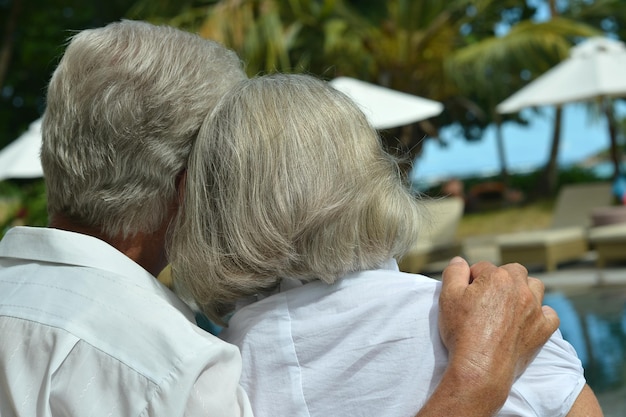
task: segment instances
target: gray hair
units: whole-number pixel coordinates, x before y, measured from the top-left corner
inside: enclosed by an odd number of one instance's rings
[[[241,62],[235,53],[217,43],[171,27],[157,26],[144,22],[123,20],[97,29],[84,30],[73,36],[49,83],[46,108],[42,125],[43,143],[41,157],[47,185],[48,211],[50,215],[61,213],[87,226],[96,227],[109,236],[120,234],[127,236],[156,230],[167,218],[168,212],[176,198],[176,177],[185,167],[192,143],[204,118],[228,88],[246,78]]]
[[[378,135],[355,104],[347,97],[324,82],[309,76],[297,75],[272,75],[244,81],[229,91],[201,128],[189,161],[183,207],[175,221],[169,249],[176,285],[187,296],[191,297],[206,314],[217,321],[230,311],[237,299],[273,289],[284,276],[305,281],[319,279],[329,284],[349,272],[376,268],[391,257],[403,255],[415,241],[421,204],[403,182],[395,159],[383,150]]]

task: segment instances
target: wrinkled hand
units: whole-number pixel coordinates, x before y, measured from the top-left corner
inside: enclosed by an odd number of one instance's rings
[[[543,283],[537,279],[528,277],[527,269],[518,264],[509,264],[499,267],[487,262],[481,262],[470,267],[463,259],[456,257],[443,272],[443,284],[439,302],[439,328],[442,340],[449,352],[450,364],[461,368],[469,383],[475,380],[486,378],[495,386],[511,386],[513,379],[523,371],[533,358],[538,350],[559,326],[559,318],[554,310],[542,304],[544,292]]]

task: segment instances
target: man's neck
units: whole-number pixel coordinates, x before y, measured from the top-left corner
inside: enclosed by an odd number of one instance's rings
[[[101,231],[100,229],[83,225],[76,222],[63,215],[56,214],[51,216],[49,227],[88,235],[99,239],[106,242],[128,257],[156,277],[163,269],[167,263],[165,255],[165,238],[167,227],[162,227],[154,233],[138,233],[129,237],[124,237],[120,235],[111,237]]]

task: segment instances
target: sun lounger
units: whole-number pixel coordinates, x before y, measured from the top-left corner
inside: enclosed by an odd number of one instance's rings
[[[609,261],[626,261],[626,223],[616,223],[614,224],[605,225],[594,227],[589,230],[589,241],[597,253],[596,264],[598,268],[604,268]]]
[[[496,238],[500,253],[500,259],[502,263],[518,262],[528,266],[542,266],[548,271],[556,270],[560,263],[580,259],[588,252],[589,247],[587,234],[591,224],[591,213],[594,208],[611,205],[613,197],[610,183],[605,182],[565,185],[558,196],[553,214],[552,222],[549,229],[523,232],[501,235]]]
[[[446,261],[461,253],[462,244],[456,239],[456,232],[464,210],[464,200],[459,197],[446,197],[441,199],[423,200],[425,210],[423,222],[424,226],[418,237],[412,250],[399,261],[399,269],[405,272],[416,273],[424,272],[427,265],[435,262]]]

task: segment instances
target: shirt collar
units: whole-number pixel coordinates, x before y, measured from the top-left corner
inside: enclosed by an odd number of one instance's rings
[[[9,230],[0,242],[0,257],[69,265],[99,269],[122,276],[132,284],[158,294],[186,315],[193,317],[193,314],[185,303],[157,280],[154,276],[114,247],[99,239],[88,235],[57,229],[38,227],[17,226]]]
[[[237,309],[249,304],[255,301],[259,301],[272,295],[278,293],[282,293],[305,285],[305,283],[297,279],[286,277],[287,278],[282,278],[277,288],[271,292],[260,294],[240,300],[237,304]],[[382,264],[378,269],[382,270],[399,271],[399,267],[397,262],[395,259],[391,258],[382,263]],[[359,275],[363,271],[359,271],[348,274],[344,277],[338,278],[337,281]],[[315,280],[310,282],[316,282]]]

